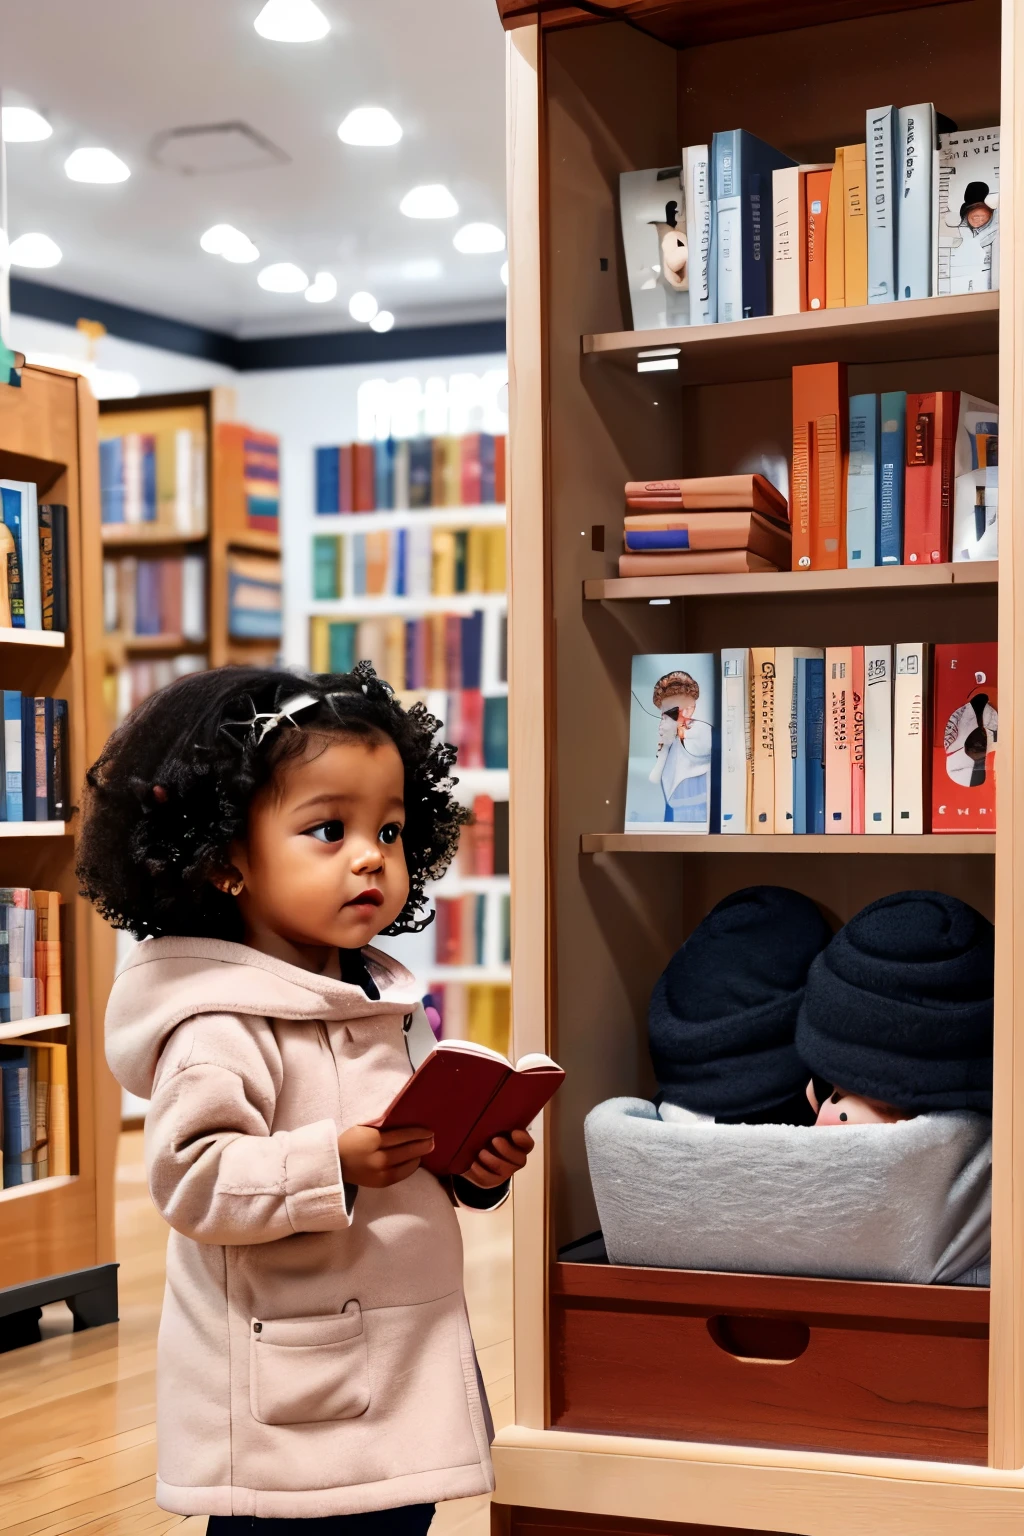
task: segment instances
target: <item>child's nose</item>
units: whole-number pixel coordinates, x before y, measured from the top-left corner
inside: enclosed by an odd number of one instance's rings
[[[379,843],[367,841],[357,852],[352,863],[352,870],[356,873],[369,872],[383,867],[383,854]]]

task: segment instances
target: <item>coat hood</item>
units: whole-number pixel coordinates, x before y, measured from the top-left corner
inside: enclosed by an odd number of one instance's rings
[[[325,1021],[404,1015],[414,1010],[422,994],[413,976],[392,957],[370,948],[362,952],[381,996],[379,1002],[368,999],[360,987],[302,970],[242,945],[218,940],[194,938],[165,938],[144,940],[133,951],[113,982],[105,1018],[106,1057],[114,1076],[131,1094],[149,1099],[157,1063],[170,1034],[185,1020],[203,1014],[214,1013],[295,1020]]]

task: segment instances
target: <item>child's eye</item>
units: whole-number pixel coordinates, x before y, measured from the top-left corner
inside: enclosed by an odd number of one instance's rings
[[[335,843],[341,841],[344,836],[344,824],[339,820],[330,820],[310,830],[308,835],[324,843]]]
[[[380,841],[387,845],[393,845],[398,841],[402,833],[402,829],[400,825],[396,823],[388,823],[381,830],[379,836]]]

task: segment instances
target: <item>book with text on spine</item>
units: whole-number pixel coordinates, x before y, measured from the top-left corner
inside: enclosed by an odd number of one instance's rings
[[[892,105],[868,110],[866,114],[866,173],[868,220],[868,303],[873,304],[893,302],[896,297],[896,251],[899,198],[897,189],[899,165],[896,143],[899,125],[898,111]]]
[[[829,189],[829,200],[826,236],[826,305],[827,309],[842,308],[846,306],[845,279],[845,229],[844,148],[836,148],[836,158]]]
[[[940,391],[922,394],[908,394],[906,422],[906,468],[904,514],[904,564],[933,564],[949,562],[951,556],[953,483],[956,429],[959,412],[959,391]]]
[[[845,563],[848,414],[846,365],[841,362],[795,366],[792,371],[793,459],[792,487],[793,569],[841,569]]]
[[[684,193],[690,304],[689,324],[694,325],[717,323],[716,268],[717,264],[714,228],[714,207],[709,150],[707,144],[683,148],[682,184]]]
[[[904,501],[906,468],[905,437],[907,396],[905,391],[882,392],[880,399],[877,558],[878,565],[900,565],[903,559]]]
[[[825,828],[826,834],[846,834],[850,832],[852,820],[852,766],[854,731],[853,704],[853,655],[851,647],[828,647],[825,652]]]
[[[822,649],[789,646],[775,648],[774,725],[774,832],[779,833],[794,833],[797,829],[806,830],[806,740],[799,699],[798,674],[800,662],[823,659]]]
[[[750,651],[746,648],[722,649],[721,656],[721,754],[720,829],[722,833],[741,834],[750,832],[751,792],[751,718]]]
[[[843,186],[845,305],[851,307],[866,305],[868,301],[868,271],[866,173],[865,144],[844,146],[843,153]]]
[[[852,649],[852,691],[851,792],[851,834],[861,834],[865,831],[865,647],[855,645]]]
[[[808,173],[804,184],[805,206],[805,254],[807,309],[813,311],[826,308],[827,299],[827,226],[831,182],[834,171],[830,168]]]
[[[712,147],[718,265],[718,319],[720,324],[772,313],[772,176],[775,169],[796,164],[788,157],[743,129],[714,133]]]
[[[924,746],[928,685],[928,647],[922,643],[906,643],[895,646],[893,704],[893,834],[917,835],[924,831],[926,759]]]
[[[892,731],[893,655],[891,645],[864,646],[864,831],[868,834],[892,834]]]
[[[997,645],[994,641],[970,644],[936,644],[933,653],[932,771],[931,782],[931,829],[933,833],[996,832],[996,766],[998,731]]]
[[[775,782],[775,653],[774,648],[755,647],[751,649],[752,782],[752,831],[756,834],[772,834],[775,830],[774,794]]]
[[[849,443],[847,485],[846,539],[846,564],[848,568],[873,567],[879,563],[877,552],[879,509],[879,397],[875,394],[852,395],[849,400]]]
[[[807,238],[807,178],[811,173],[831,172],[831,165],[813,164],[775,168],[772,175],[774,252],[773,265],[773,314],[778,315],[800,313],[809,309],[807,286],[808,245]]]

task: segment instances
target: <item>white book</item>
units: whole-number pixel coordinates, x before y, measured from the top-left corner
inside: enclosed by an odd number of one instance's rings
[[[133,669],[131,664],[121,666],[117,673],[117,718],[119,722],[124,720],[131,712],[133,695]]]
[[[807,308],[806,291],[806,246],[805,179],[808,172],[831,169],[831,162],[775,168],[772,173],[773,213],[773,314],[798,314]]]
[[[118,575],[116,562],[106,558],[103,563],[103,602],[104,628],[106,633],[116,633],[118,628]]]
[[[35,482],[21,482],[20,487],[22,495],[22,570],[25,610],[25,629],[30,630],[42,630],[41,566],[37,490]]]
[[[825,653],[821,648],[805,647],[775,647],[775,673],[773,734],[774,748],[774,833],[794,833],[794,765],[796,760],[799,736],[798,725],[796,659],[823,659]]]
[[[719,323],[728,323],[743,319],[742,265],[742,233],[741,198],[737,196],[717,200],[715,207],[716,236],[718,257],[717,270],[717,307]]]
[[[406,571],[407,591],[409,596],[418,598],[430,595],[432,590],[432,576],[433,556],[432,531],[429,526],[414,526],[408,530]]]
[[[939,139],[936,210],[936,294],[957,294],[998,289],[999,207],[999,127],[942,134]]]
[[[174,525],[177,532],[187,534],[197,531],[194,526],[193,491],[194,474],[192,465],[193,435],[190,429],[185,428],[175,431],[175,476]]]
[[[192,468],[191,501],[193,512],[192,532],[203,534],[207,533],[207,462],[205,437],[199,433],[193,433],[192,438],[191,464]]]
[[[924,778],[925,702],[927,695],[927,647],[923,644],[898,644],[895,648],[895,670],[893,695],[893,833],[914,835],[924,832]]]
[[[896,189],[897,156],[896,148],[899,126],[899,113],[893,106],[868,109],[866,116],[866,167],[868,226],[868,303],[873,304],[892,302],[896,297],[896,261],[899,202]]]
[[[891,645],[866,645],[864,649],[865,693],[865,833],[870,834],[892,834],[893,781],[893,654]]]
[[[720,829],[723,834],[743,834],[750,831],[749,818],[751,760],[751,722],[750,653],[747,648],[722,650],[721,655],[721,690]]]
[[[691,326],[717,322],[716,275],[716,253],[714,231],[714,203],[711,186],[709,148],[707,144],[685,147],[682,152],[688,258]]]
[[[402,439],[395,442],[393,461],[393,507],[397,510],[405,510],[409,508],[409,471],[410,447],[408,439]]]
[[[898,296],[900,300],[928,297],[932,292],[933,166],[936,143],[934,107],[932,103],[922,103],[915,106],[900,108],[898,145],[901,159],[900,201],[897,237]]]
[[[187,640],[201,642],[206,639],[205,599],[206,593],[206,564],[204,556],[192,554],[184,556],[182,587],[182,635]]]
[[[141,436],[137,433],[125,433],[122,438],[122,451],[124,494],[124,522],[138,525],[143,519],[143,494],[142,483],[143,469]]]

